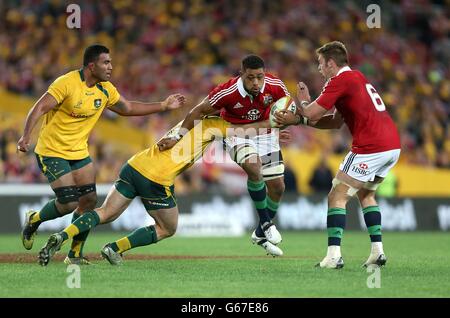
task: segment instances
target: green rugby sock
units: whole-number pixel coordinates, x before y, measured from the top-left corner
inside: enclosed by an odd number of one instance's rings
[[[144,227],[138,229],[134,231],[129,235],[114,242],[110,246],[115,252],[122,253],[128,250],[136,247],[149,245],[157,242],[157,237],[156,230],[154,226],[150,226]]]
[[[84,246],[90,231],[88,230],[83,232],[82,232],[75,236],[73,238],[72,244],[68,254],[69,257],[72,258],[82,257],[83,255],[83,250]],[[74,223],[81,215],[82,214],[76,213],[78,212],[73,212],[72,223]]]
[[[381,215],[380,210],[378,206],[368,206],[361,211],[363,211],[365,223],[368,230],[370,236],[371,242],[381,242],[382,240],[381,225]]]
[[[259,181],[255,181],[247,180],[247,186],[249,194],[254,203],[260,220],[259,222],[261,225],[271,220],[267,209],[267,192],[265,183],[263,180]]]
[[[60,232],[63,236],[65,240],[71,238],[73,238],[77,235],[86,231],[88,231],[96,226],[100,223],[100,219],[98,215],[95,211],[89,211],[91,212],[86,212],[70,225],[61,232]]]
[[[346,209],[340,208],[328,208],[327,219],[328,245],[329,246],[335,245],[340,247],[341,241],[345,227],[346,219]]]
[[[270,196],[267,196],[267,207],[270,218],[271,219],[273,219],[276,215],[277,211],[279,207],[279,202],[275,201],[270,198]]]
[[[54,199],[47,202],[47,203],[40,211],[40,212],[34,215],[31,221],[31,225],[37,222],[41,223],[50,220],[63,216],[58,210],[55,203],[56,199]]]

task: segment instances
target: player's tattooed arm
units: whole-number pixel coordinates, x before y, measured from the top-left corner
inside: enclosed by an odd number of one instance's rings
[[[120,115],[125,116],[131,112],[131,108],[129,102],[126,100],[121,96],[118,102],[111,107],[109,109],[119,114]]]

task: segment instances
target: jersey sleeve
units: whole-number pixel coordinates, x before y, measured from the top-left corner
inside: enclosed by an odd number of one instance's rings
[[[211,106],[216,109],[219,110],[226,106],[226,95],[227,97],[225,90],[230,87],[225,83],[219,85],[211,91],[208,95],[208,100]]]
[[[68,95],[69,89],[68,91],[69,84],[69,80],[66,75],[65,77],[64,75],[59,77],[49,86],[47,92],[55,98],[58,104],[61,104]]]
[[[290,96],[290,94],[285,84],[280,80],[279,79],[279,83],[276,87],[276,92],[277,96],[276,96],[275,100],[277,100],[281,98],[286,96]]]
[[[119,101],[120,97],[120,95],[118,91],[114,85],[112,83],[108,82],[105,86],[106,86],[106,89],[109,95],[108,101],[106,107],[110,107],[114,105]]]
[[[324,87],[320,95],[316,100],[319,105],[328,110],[330,110],[334,106],[336,102],[345,92],[345,82],[341,79],[336,77],[329,80]]]

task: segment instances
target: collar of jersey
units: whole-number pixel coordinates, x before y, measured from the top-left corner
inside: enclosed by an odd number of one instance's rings
[[[240,76],[237,82],[237,86],[238,90],[242,97],[244,97],[249,96],[253,98],[253,96],[246,91],[244,87],[243,82],[241,77]],[[263,93],[265,86],[265,80],[260,92]]]
[[[346,67],[342,67],[338,72],[336,75],[337,76],[344,72],[349,71],[351,71],[351,68],[348,66],[344,66]]]
[[[82,67],[79,71],[79,74],[82,82],[84,82],[85,81],[83,72],[83,68]]]

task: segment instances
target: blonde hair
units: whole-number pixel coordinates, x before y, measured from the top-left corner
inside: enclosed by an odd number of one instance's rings
[[[347,50],[345,46],[342,42],[337,41],[333,41],[325,44],[321,47],[316,50],[316,54],[321,54],[324,58],[326,62],[330,59],[334,60],[337,66],[342,67],[340,66],[348,65],[348,55]]]

